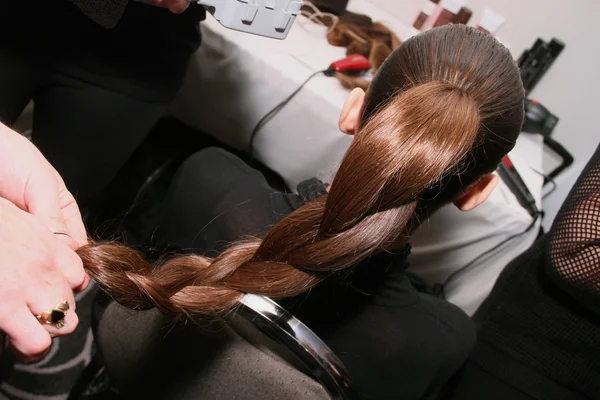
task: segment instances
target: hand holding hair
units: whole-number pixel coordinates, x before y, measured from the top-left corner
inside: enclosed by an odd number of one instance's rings
[[[36,217],[20,209],[6,199],[0,198],[0,255],[0,331],[6,333],[10,340],[10,345],[20,359],[31,362],[43,357],[50,346],[52,337],[70,334],[76,329],[78,322],[72,288],[82,287],[85,277],[80,258],[65,242],[55,235]],[[66,301],[70,309],[52,320],[50,315],[58,305]]]
[[[27,212],[40,219],[48,228],[52,232],[58,232],[67,233],[62,238],[74,250],[87,243],[87,235],[78,206],[73,196],[67,189],[62,179],[58,173],[33,144],[29,140],[0,123],[0,196],[14,204],[22,210]]]
[[[83,268],[82,262],[75,252],[82,245],[87,244],[86,233],[77,204],[58,174],[33,144],[19,134],[0,124],[0,221],[0,255],[0,330],[8,335],[11,347],[23,361],[34,361],[44,355],[51,343],[51,337],[66,335],[74,331],[78,323],[72,290],[84,290],[90,280]],[[55,232],[65,234],[55,236]]]

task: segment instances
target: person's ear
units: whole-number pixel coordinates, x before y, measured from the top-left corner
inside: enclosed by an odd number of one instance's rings
[[[339,129],[344,133],[351,135],[354,135],[359,125],[360,114],[364,103],[365,93],[362,89],[356,87],[350,94],[344,104],[339,121]]]
[[[486,201],[498,184],[499,180],[497,176],[492,174],[488,174],[483,177],[463,194],[458,199],[454,200],[454,203],[457,208],[462,211],[468,211],[472,210],[481,204]]]

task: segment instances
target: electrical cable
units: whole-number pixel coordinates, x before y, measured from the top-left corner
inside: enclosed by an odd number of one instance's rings
[[[533,168],[531,168],[531,170],[544,178],[547,183],[551,183],[553,185],[551,189],[542,196],[542,200],[546,198],[554,192],[557,188],[557,184],[555,180],[550,176],[543,173]]]
[[[302,10],[301,15],[308,19],[310,21],[317,24],[326,27],[328,26],[325,23],[317,18],[324,18],[326,17],[331,19],[332,23],[328,28],[327,33],[329,33],[334,30],[339,21],[339,17],[338,16],[328,12],[323,12],[309,0],[305,0],[304,5],[313,10],[313,14],[303,11]]]
[[[481,254],[464,266],[450,274],[443,283],[436,283],[428,292],[433,295],[440,296],[445,299],[446,295],[445,291],[448,284],[458,275],[464,272],[475,264],[484,257],[488,255],[506,244],[514,239],[523,235],[530,231],[535,225],[542,213],[543,212],[538,212],[534,217],[530,225],[522,232],[512,235],[488,250]]]
[[[254,158],[253,150],[254,152],[254,141],[259,130],[267,123],[286,105],[290,102],[311,79],[320,74],[328,72],[330,70],[321,70],[313,73],[293,92],[281,102],[272,109],[259,120],[252,131],[250,136],[249,143],[248,154],[249,152],[248,161],[251,166]]]
[[[530,231],[535,225],[539,218],[543,215],[543,211],[539,211],[534,214],[532,223],[523,231],[509,237],[495,246],[481,254],[466,265],[454,272],[442,283],[436,283],[429,291],[431,294],[440,295],[445,299],[445,290],[450,281],[473,265],[478,261],[504,245],[510,241],[523,235]],[[541,197],[544,199],[557,189],[557,185],[554,179],[531,167],[531,170],[543,177],[549,182],[553,183],[553,187]]]
[[[542,199],[545,199],[550,195],[557,189],[557,185],[554,179],[549,176],[545,175],[544,174],[544,178],[546,178],[553,186],[551,189],[542,196]]]

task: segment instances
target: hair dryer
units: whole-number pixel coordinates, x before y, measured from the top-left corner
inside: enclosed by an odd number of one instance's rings
[[[544,144],[562,159],[562,163],[556,168],[548,174],[547,182],[548,178],[553,179],[559,174],[573,163],[574,159],[572,155],[567,151],[565,147],[550,137],[558,122],[559,118],[553,114],[544,106],[536,100],[527,99],[525,106],[525,115],[522,132],[541,134],[544,138]]]
[[[522,131],[529,133],[537,133],[546,137],[550,135],[556,126],[559,120],[560,119],[553,114],[544,106],[536,100],[527,99],[525,105],[525,116]]]

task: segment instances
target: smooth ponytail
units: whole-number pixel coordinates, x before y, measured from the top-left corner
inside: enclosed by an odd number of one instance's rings
[[[335,178],[330,194],[305,205],[275,225],[263,241],[242,242],[232,246],[215,259],[194,255],[176,256],[154,269],[142,256],[123,246],[99,245],[82,249],[80,253],[93,278],[120,303],[132,308],[145,308],[154,305],[167,314],[201,314],[222,312],[234,307],[244,293],[262,294],[274,298],[291,297],[302,293],[317,285],[328,273],[352,267],[371,254],[405,241],[414,227],[410,225],[420,195],[459,163],[474,144],[479,125],[477,106],[471,97],[459,89],[440,82],[430,82],[406,90],[386,106],[363,127],[350,147]]]
[[[78,250],[85,267],[100,286],[121,304],[136,309],[156,306],[164,313],[178,316],[194,314],[217,314],[233,309],[245,293],[264,295],[275,299],[294,296],[306,292],[334,272],[348,269],[372,254],[403,245],[423,218],[495,166],[512,146],[519,132],[523,101],[523,92],[518,70],[507,51],[493,39],[462,26],[433,29],[406,42],[386,62],[368,93],[360,127],[336,174],[329,194],[306,204],[277,223],[263,239],[236,243],[214,259],[196,255],[178,255],[152,267],[139,253],[119,244],[94,244]],[[496,77],[489,75],[489,68],[496,69]]]

